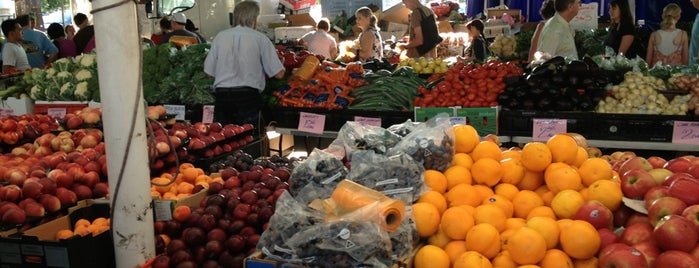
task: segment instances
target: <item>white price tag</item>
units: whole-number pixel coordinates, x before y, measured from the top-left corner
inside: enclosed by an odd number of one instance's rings
[[[460,124],[464,125],[468,124],[467,123],[466,117],[450,117],[450,122],[452,126]]]
[[[64,118],[66,114],[66,108],[48,108],[47,113],[50,116],[58,118]]]
[[[204,105],[203,108],[202,122],[205,124],[209,124],[213,122],[214,118],[215,105]]]
[[[167,114],[175,114],[175,119],[180,121],[185,120],[185,113],[186,109],[184,105],[164,105]]]
[[[158,221],[168,221],[172,219],[172,201],[170,200],[154,200],[154,208],[155,220]]]

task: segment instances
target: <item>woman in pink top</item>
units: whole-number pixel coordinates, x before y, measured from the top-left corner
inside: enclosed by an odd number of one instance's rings
[[[663,9],[661,29],[656,31],[651,34],[648,45],[646,59],[651,66],[660,63],[666,65],[688,65],[688,38],[687,33],[683,30],[676,28],[676,23],[679,19],[681,14],[681,8],[676,4],[670,3]]]
[[[64,29],[59,23],[51,23],[47,29],[47,34],[52,41],[54,45],[58,48],[59,52],[58,58],[71,57],[75,57],[77,53],[76,52],[76,48],[75,44],[71,39],[67,39],[65,34]]]

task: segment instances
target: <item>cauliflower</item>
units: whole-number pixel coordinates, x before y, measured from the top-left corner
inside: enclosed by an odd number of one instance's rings
[[[52,63],[52,69],[55,69],[60,72],[68,72],[72,71],[73,67],[73,63],[72,59],[68,58],[62,58],[57,60]]]
[[[73,76],[72,73],[65,71],[60,71],[62,72],[58,72],[56,75],[57,78],[69,78]]]
[[[84,81],[79,83],[75,86],[74,94],[75,98],[75,99],[81,101],[85,101],[90,100],[91,96],[89,91],[88,82]]]
[[[96,67],[96,58],[95,54],[83,54],[79,61],[81,66],[84,68],[87,68]]]
[[[74,84],[70,82],[68,82],[62,85],[60,89],[59,94],[61,100],[71,100],[73,99],[74,91]]]
[[[54,68],[51,68],[46,71],[46,78],[50,79],[54,77],[55,76],[57,72]]]
[[[46,99],[46,96],[44,90],[40,86],[36,85],[30,89],[30,97],[35,100],[42,100]]]
[[[88,80],[92,78],[92,74],[89,70],[85,69],[82,69],[75,74],[75,79],[76,77],[77,81],[84,81]]]
[[[32,76],[32,80],[35,82],[37,82],[45,80],[46,75],[46,71],[42,69],[34,68],[31,72]]]

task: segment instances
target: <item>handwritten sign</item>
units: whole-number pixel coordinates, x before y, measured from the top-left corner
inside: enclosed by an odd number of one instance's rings
[[[48,108],[47,110],[47,114],[50,116],[60,118],[64,118],[66,114],[66,108]]]
[[[184,105],[164,105],[167,114],[175,114],[175,119],[180,121],[185,120],[185,113],[186,109]]]
[[[691,144],[699,144],[699,122],[685,121],[674,121],[672,143]]]
[[[359,116],[355,116],[354,119],[354,121],[360,124],[365,125],[380,127],[381,127],[381,118],[365,117]]]
[[[450,117],[450,122],[452,126],[460,124],[465,125],[467,124],[467,120],[466,117]]]
[[[567,132],[567,120],[563,119],[533,119],[532,140],[535,141],[546,141],[555,134]]]
[[[589,30],[598,28],[598,3],[590,3],[588,4],[583,4],[581,5],[577,14],[571,21],[570,24],[571,28],[575,30]]]
[[[14,115],[14,110],[11,108],[0,108],[0,117],[2,117],[10,115]]]
[[[325,115],[311,113],[301,112],[299,120],[298,130],[301,131],[312,133],[320,135],[323,134],[324,130],[325,119]]]
[[[213,105],[204,105],[203,108],[202,122],[206,124],[209,124],[213,122],[214,116],[215,106]]]

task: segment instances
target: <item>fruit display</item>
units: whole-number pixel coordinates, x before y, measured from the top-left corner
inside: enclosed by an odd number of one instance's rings
[[[38,137],[44,134],[50,133],[52,131],[58,129],[59,125],[57,119],[47,115],[25,114],[18,116],[7,116],[0,118],[0,122],[2,134],[0,145],[2,149],[2,152],[8,152],[24,142],[32,142]]]
[[[601,113],[647,114],[685,115],[689,109],[687,103],[691,97],[689,94],[675,96],[670,102],[662,92],[665,87],[665,82],[658,78],[640,73],[634,72],[629,72],[624,75],[625,79],[620,84],[612,86],[610,92],[611,94],[597,104],[596,112]]]
[[[441,58],[428,59],[421,57],[416,59],[412,58],[407,58],[402,60],[398,63],[398,67],[407,66],[411,67],[418,73],[422,74],[443,73],[448,70],[448,63]]]
[[[424,87],[418,87],[419,96],[414,99],[414,105],[421,107],[448,107],[452,106],[471,107],[483,107],[496,106],[503,101],[498,100],[498,96],[505,90],[506,86],[504,81],[506,77],[517,76],[522,76],[522,69],[516,66],[514,62],[503,62],[496,60],[491,60],[483,64],[475,63],[463,64],[465,63],[457,63],[453,65],[441,76],[433,76],[426,82],[431,83]]]
[[[55,240],[68,239],[74,236],[85,236],[89,235],[96,236],[110,229],[110,219],[102,217],[98,217],[91,221],[87,219],[82,218],[77,220],[73,225],[73,229],[63,229],[56,231]]]
[[[347,109],[373,111],[409,111],[413,110],[413,100],[417,95],[417,88],[424,85],[424,79],[420,78],[415,70],[409,67],[405,66],[399,68],[393,72],[384,70],[369,74],[364,77],[368,84],[354,89],[349,95],[354,98],[354,102]]]
[[[671,75],[671,76],[668,80],[668,88],[672,90],[677,90],[695,95],[699,94],[699,76],[695,74],[690,74],[676,73]]]
[[[492,53],[500,58],[505,59],[509,59],[517,56],[517,46],[516,37],[513,35],[497,35],[489,47]]]

